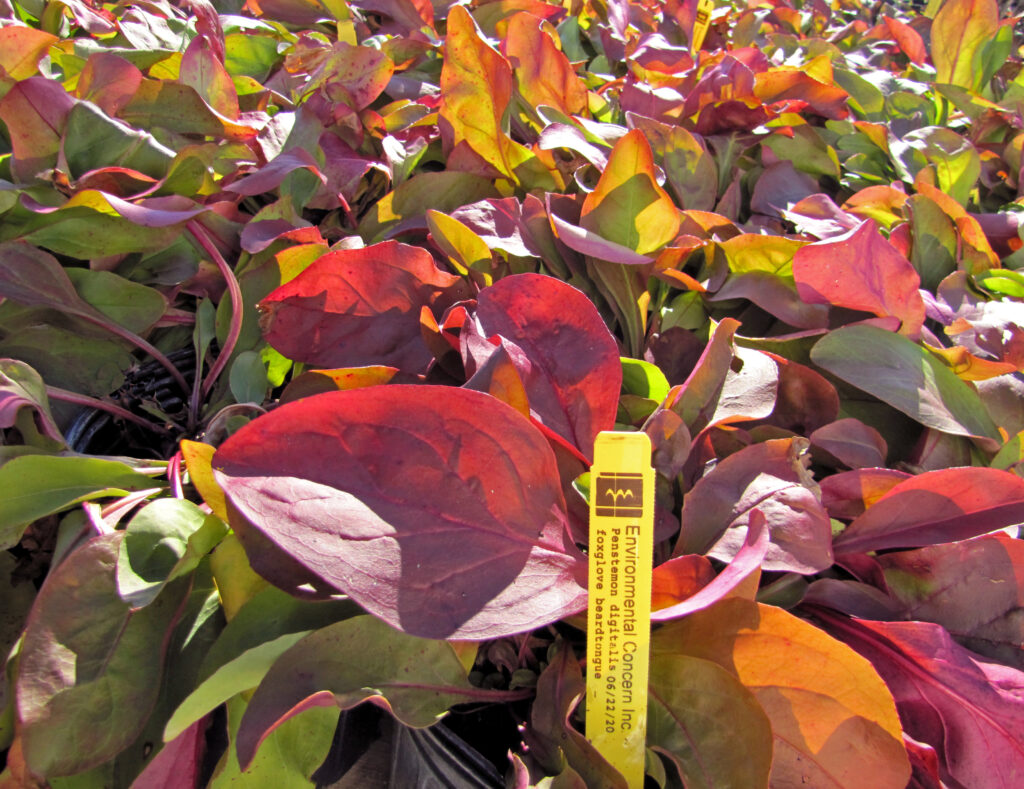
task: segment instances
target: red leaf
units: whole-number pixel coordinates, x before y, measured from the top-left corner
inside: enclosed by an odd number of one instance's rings
[[[807,366],[772,353],[767,354],[778,364],[779,372],[778,392],[774,409],[771,416],[767,421],[771,424],[799,434],[808,435],[836,418],[840,408],[839,396],[834,386],[820,374]]]
[[[846,553],[864,552],[900,547],[917,547],[966,539],[1024,522],[1024,480],[1008,472],[984,467],[968,467],[934,470],[911,478],[895,486],[873,504],[835,539],[836,551]]]
[[[432,357],[420,335],[420,311],[425,305],[437,314],[469,294],[469,287],[462,279],[439,270],[427,251],[391,240],[365,248],[336,251],[319,258],[298,276],[277,289],[261,302],[261,322],[267,341],[287,357],[319,367],[334,368],[380,365],[393,366],[407,372],[421,372]]]
[[[554,278],[535,274],[507,276],[480,292],[474,321],[463,330],[463,354],[470,376],[498,348],[492,344],[475,344],[472,353],[468,344],[472,337],[487,339],[497,335],[518,347],[523,353],[510,353],[513,361],[524,358],[528,361],[517,362],[532,416],[590,458],[597,433],[614,427],[622,376],[617,345],[593,304],[582,292]]]
[[[1017,670],[981,661],[977,656],[955,644],[942,626],[920,622],[890,623],[848,619],[826,611],[815,611],[828,630],[872,662],[895,698],[903,726],[909,735],[932,746],[939,753],[946,771],[962,786],[1016,789],[1024,779],[1024,676]]]
[[[822,496],[822,502],[832,517],[842,519],[852,519],[862,514],[866,508],[875,502],[895,486],[912,477],[908,473],[886,468],[866,468],[833,474],[823,479],[820,485]]]
[[[431,638],[491,638],[536,628],[584,608],[586,562],[567,535],[565,507],[554,457],[546,440],[526,419],[493,397],[465,389],[391,385],[317,395],[283,406],[237,431],[214,455],[215,477],[242,518],[231,518],[236,531],[252,530],[275,545],[284,561],[294,561],[326,583],[349,594],[367,610],[406,632]]]
[[[132,789],[176,789],[180,787],[197,785],[200,779],[206,747],[205,732],[209,720],[205,717],[186,728],[178,737],[164,745],[132,783]]]
[[[910,262],[882,237],[871,220],[865,220],[854,231],[800,248],[793,258],[793,272],[801,298],[811,304],[829,304],[850,309],[869,312],[879,316],[895,316],[902,321],[900,332],[914,339],[919,333],[924,320],[925,306],[919,291],[921,280]]]

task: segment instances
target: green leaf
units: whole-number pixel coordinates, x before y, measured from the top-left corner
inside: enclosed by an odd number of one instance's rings
[[[314,708],[305,710],[284,722],[269,735],[253,761],[242,772],[236,754],[237,732],[248,706],[243,697],[236,697],[228,703],[228,719],[231,744],[225,759],[210,784],[210,789],[245,789],[249,787],[273,787],[277,789],[307,789],[314,784],[312,776],[327,756],[338,720],[339,710],[330,708]]]
[[[448,257],[449,261],[462,273],[471,270],[479,274],[479,281],[482,286],[490,285],[492,281],[492,254],[484,240],[462,222],[439,211],[427,210],[426,215],[427,224],[434,241]]]
[[[278,658],[312,631],[306,630],[284,634],[266,641],[248,650],[221,666],[198,685],[178,707],[168,721],[163,735],[165,742],[169,742],[178,736],[190,725],[236,695],[259,685]]]
[[[93,103],[84,101],[75,104],[69,112],[63,138],[63,150],[71,176],[78,178],[88,171],[110,166],[127,167],[158,179],[164,176],[175,156],[174,151],[160,143],[150,133],[132,128],[121,122],[110,117]]]
[[[667,396],[671,387],[663,372],[654,364],[641,360],[623,357],[621,359],[623,374],[623,390],[628,393],[661,402]]]
[[[20,204],[7,213],[0,237],[5,241],[22,240],[56,253],[86,260],[104,256],[156,250],[170,245],[180,232],[180,227],[170,226],[152,227],[134,222],[120,215],[105,194],[94,190],[86,190],[78,193],[58,208],[32,211]]]
[[[944,364],[924,348],[900,335],[869,325],[855,325],[837,329],[819,340],[811,352],[811,359],[820,367],[849,383],[867,392],[926,426],[953,435],[974,436],[1000,440],[999,432],[976,391],[962,381]]]
[[[280,636],[298,632],[315,630],[362,613],[358,605],[348,599],[321,601],[300,600],[274,587],[267,586],[259,590],[238,609],[205,658],[200,673],[200,678],[206,680],[223,666],[240,657],[248,651]],[[223,545],[218,547],[216,556],[221,556]]]
[[[910,197],[907,202],[910,212],[911,235],[913,240],[910,257],[911,262],[920,275],[922,287],[934,292],[945,277],[957,269],[957,251],[959,244],[954,222],[938,204],[925,195],[917,194]]]
[[[660,162],[669,184],[674,192],[680,206],[685,209],[711,211],[717,200],[718,169],[713,157],[709,153],[701,137],[688,131],[681,126],[664,124],[638,115],[631,115],[630,120],[634,127],[642,132],[650,144],[653,152]]]
[[[117,570],[118,591],[122,599],[136,609],[149,605],[169,582],[194,570],[205,555],[209,553],[227,533],[227,525],[214,515],[207,515],[194,504],[186,500],[165,498],[148,503],[127,525],[119,554]]]
[[[977,273],[974,278],[979,285],[992,293],[1015,298],[1024,298],[1024,272],[1010,269],[992,269],[987,271]]]
[[[17,543],[27,525],[41,517],[61,511],[79,502],[107,496],[124,496],[129,492],[158,488],[162,485],[150,477],[137,473],[124,463],[81,456],[66,457],[39,455],[28,455],[15,458],[0,467],[0,489],[5,492],[0,498],[0,549],[6,549]]]
[[[753,694],[730,673],[713,662],[680,654],[663,654],[652,657],[647,730],[647,746],[669,754],[680,770],[687,789],[713,789],[723,786],[748,787],[767,787],[772,761],[772,731],[769,719]],[[743,756],[736,759],[736,734],[741,732]]]
[[[115,576],[118,551],[124,534],[119,532],[97,537],[72,553],[51,573],[34,606],[25,633],[17,683],[17,704],[24,757],[33,773],[44,777],[74,774],[102,764],[131,744],[145,723],[159,693],[167,633],[189,588],[184,578],[138,613],[118,597]]]
[[[930,166],[935,174],[936,186],[942,191],[954,198],[962,206],[966,206],[981,174],[981,158],[973,144],[967,139],[947,128],[933,126],[908,132],[901,140],[893,140],[890,144],[893,157],[906,168],[907,173],[913,178],[926,166]]]
[[[741,234],[718,244],[719,248],[724,252],[731,272],[735,274],[754,272],[762,272],[784,277],[793,277],[793,258],[797,250],[806,245],[806,242],[779,236],[752,234]]]
[[[257,689],[239,729],[237,747],[240,764],[251,763],[261,742],[276,727],[303,708],[333,704],[345,710],[371,698],[386,705],[401,722],[414,727],[431,726],[454,704],[471,700],[481,693],[468,682],[463,668],[451,646],[445,642],[418,638],[401,633],[374,617],[360,616],[329,626],[307,636],[280,657]]]
[[[464,172],[451,171],[431,172],[427,171],[414,176],[376,202],[360,221],[357,231],[368,245],[389,238],[389,232],[397,225],[406,221],[423,217],[429,208],[446,214],[466,204],[489,198],[500,197],[499,193],[490,179]]]
[[[132,366],[134,359],[125,343],[112,339],[105,332],[81,320],[44,308],[24,308],[10,301],[0,306],[0,356],[15,358],[29,364],[51,385],[100,398],[117,390],[125,381],[124,373]]]
[[[265,80],[279,57],[277,52],[278,42],[271,36],[245,32],[238,32],[225,35],[225,67],[231,76],[247,76],[261,82]]]
[[[144,334],[165,314],[168,304],[164,296],[155,289],[128,280],[111,272],[77,268],[66,268],[65,272],[83,300],[116,323],[136,334]]]
[[[268,387],[267,370],[259,353],[250,350],[240,353],[232,362],[229,375],[229,383],[232,394],[238,403],[252,403],[261,404],[265,399]]]

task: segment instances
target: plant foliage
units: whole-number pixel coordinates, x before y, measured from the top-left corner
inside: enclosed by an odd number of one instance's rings
[[[0,579],[6,584],[0,630],[0,787],[309,786],[356,779],[364,755],[397,786],[625,787],[583,735],[588,469],[600,430],[646,431],[658,477],[647,775],[657,787],[1018,787],[1024,784],[1024,371],[1024,78],[1019,18],[1002,14],[996,0],[931,0],[921,14],[891,2],[793,0],[717,4],[702,49],[691,49],[698,4],[692,0],[473,0],[246,0],[120,3],[25,0],[0,6]]]

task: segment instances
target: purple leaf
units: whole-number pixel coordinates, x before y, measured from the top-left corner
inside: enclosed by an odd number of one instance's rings
[[[730,561],[752,542],[747,535],[753,512],[765,517],[771,536],[763,566],[767,570],[815,573],[833,564],[830,519],[816,496],[816,486],[803,464],[803,456],[808,445],[807,439],[776,439],[747,447],[724,459],[692,488],[684,499],[680,537],[673,554],[704,553],[724,561]]]
[[[679,618],[704,609],[731,593],[745,579],[760,568],[769,548],[769,533],[764,516],[759,510],[755,509],[750,512],[749,525],[744,544],[724,570],[709,583],[687,599],[674,605],[652,612],[650,620],[659,622]]]
[[[963,786],[990,789],[1017,789],[1024,775],[1024,672],[986,662],[954,643],[942,626],[921,622],[889,623],[849,619],[818,608],[814,612],[830,632],[870,660],[894,696],[904,729],[910,736],[933,747],[942,759],[943,772]]]
[[[1024,619],[1020,616],[1024,605],[1024,542],[997,533],[969,540],[926,547],[917,550],[890,552],[878,557],[889,594],[902,608],[899,618],[927,621],[942,625],[964,646],[995,660],[1024,670]]]
[[[483,240],[491,250],[502,250],[510,255],[526,257],[538,256],[538,251],[526,226],[520,201],[514,197],[497,199],[488,199],[460,207],[450,213],[451,217],[458,220],[467,226]]]
[[[225,187],[225,190],[246,196],[257,195],[274,190],[279,186],[286,176],[298,169],[306,169],[322,181],[327,182],[312,156],[302,148],[294,148],[279,155],[262,167]]]
[[[846,418],[824,425],[811,433],[810,438],[813,447],[820,448],[848,467],[856,468],[881,467],[885,465],[888,449],[886,442],[877,430],[856,419]]]
[[[565,508],[555,459],[545,438],[521,415],[491,396],[463,389],[422,386],[390,385],[316,395],[288,404],[246,425],[229,439],[214,456],[215,476],[240,518],[231,517],[235,531],[256,533],[287,562],[350,596],[368,610],[405,632],[435,638],[490,638],[536,628],[584,608],[586,563],[567,534]]]

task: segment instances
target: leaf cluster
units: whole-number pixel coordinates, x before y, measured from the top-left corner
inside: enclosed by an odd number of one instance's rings
[[[26,0],[5,6],[0,34],[0,542],[5,608],[0,623],[0,787],[354,786],[373,773],[396,785],[625,788],[625,780],[584,737],[589,469],[599,431],[645,431],[657,476],[647,781],[660,787],[1019,787],[1024,768],[1024,256],[1024,76],[1018,21],[992,0],[931,0],[922,13],[888,2],[784,0],[716,5],[702,47],[692,47],[698,4],[684,0],[494,0],[451,5],[414,0],[273,0],[118,3]]]

